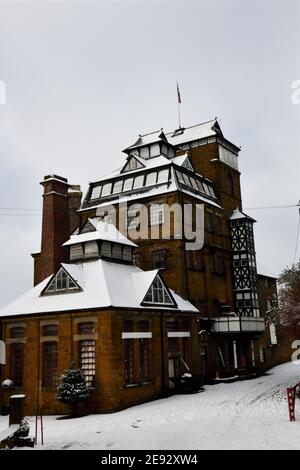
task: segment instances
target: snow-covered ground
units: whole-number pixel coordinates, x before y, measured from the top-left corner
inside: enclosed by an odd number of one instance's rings
[[[205,391],[197,394],[176,396],[133,407],[124,411],[107,415],[93,415],[72,420],[58,420],[54,417],[44,417],[45,449],[103,449],[107,450],[144,449],[273,449],[300,449],[300,403],[298,399],[298,421],[289,423],[286,393],[286,387],[300,382],[300,365],[289,363],[274,368],[266,375],[253,380],[205,387]],[[34,420],[30,418],[33,434],[34,430]]]

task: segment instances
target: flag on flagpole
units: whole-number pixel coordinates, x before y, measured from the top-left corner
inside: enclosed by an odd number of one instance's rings
[[[181,103],[181,97],[178,83],[177,81],[177,91],[178,99],[178,103]]]

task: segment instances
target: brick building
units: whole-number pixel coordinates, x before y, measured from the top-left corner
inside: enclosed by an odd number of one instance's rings
[[[42,251],[34,256],[35,276],[33,289],[1,311],[2,337],[8,345],[8,360],[1,372],[2,379],[10,377],[29,397],[28,412],[34,413],[39,402],[44,413],[62,412],[63,408],[55,399],[55,384],[58,376],[74,356],[84,373],[93,394],[89,406],[92,411],[111,411],[170,393],[183,380],[200,376],[205,383],[217,377],[251,374],[261,367],[265,320],[260,304],[261,286],[257,275],[253,228],[254,220],[243,212],[238,165],[239,148],[225,138],[217,121],[212,121],[167,133],[160,131],[138,137],[136,142],[124,150],[127,156],[122,168],[91,183],[82,203],[79,187],[70,186],[66,179],[53,175],[46,177],[42,183],[44,189]],[[197,238],[197,226],[203,227],[202,236]],[[276,293],[276,282],[270,290]]]

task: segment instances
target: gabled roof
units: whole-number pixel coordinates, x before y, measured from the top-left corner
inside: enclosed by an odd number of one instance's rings
[[[132,155],[129,157],[127,157],[127,160],[125,164],[121,170],[120,169],[120,173],[127,173],[130,171],[135,171],[138,169],[145,168],[144,160],[143,162],[142,159],[140,159],[138,155]],[[129,166],[132,161],[134,161],[136,165],[136,168],[127,170],[126,168]]]
[[[127,153],[128,151],[141,146],[148,145],[162,141],[169,143],[167,138],[165,134],[161,128],[160,130],[156,131],[147,134],[141,135],[140,133],[139,137],[135,143],[123,150],[123,152]]]
[[[146,273],[136,266],[109,262],[102,259],[76,264],[61,264],[64,269],[74,280],[82,290],[71,293],[62,293],[55,295],[40,295],[49,282],[52,276],[46,279],[0,311],[0,317],[75,311],[114,307],[129,308],[157,309],[161,310],[165,307],[152,305],[141,307],[142,297],[146,293],[157,274],[157,270]],[[167,310],[197,312],[199,311],[188,301],[171,291],[177,307],[167,306]]]
[[[128,239],[118,231],[114,225],[107,222],[100,221],[95,218],[90,218],[89,221],[95,229],[94,231],[76,234],[72,235],[68,241],[63,244],[63,246],[68,246],[80,243],[97,240],[115,242],[123,245],[127,245],[133,247],[137,247],[137,245]]]

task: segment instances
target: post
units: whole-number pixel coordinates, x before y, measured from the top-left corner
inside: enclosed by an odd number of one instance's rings
[[[295,387],[291,387],[287,389],[288,400],[289,418],[290,421],[295,421]]]
[[[234,367],[236,371],[238,369],[238,365],[237,352],[236,341],[233,341],[233,347],[234,363]]]
[[[256,364],[255,359],[255,355],[254,342],[255,341],[251,340],[251,355],[252,361],[252,365],[254,368]]]
[[[9,425],[18,424],[20,424],[22,420],[24,417],[24,405],[25,395],[14,395],[10,397],[10,408],[9,421]]]

